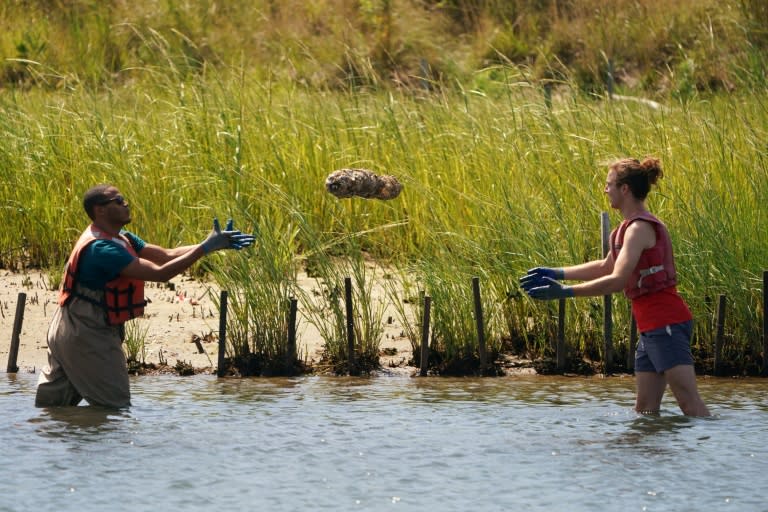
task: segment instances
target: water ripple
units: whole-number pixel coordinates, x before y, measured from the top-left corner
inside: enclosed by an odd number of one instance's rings
[[[600,509],[697,510],[730,505],[740,510],[763,510],[762,478],[768,468],[768,454],[762,441],[768,433],[767,380],[704,380],[699,388],[716,416],[710,419],[681,417],[672,398],[666,397],[659,417],[639,416],[633,412],[633,378],[563,378],[535,377],[487,379],[306,377],[291,379],[217,379],[213,377],[143,377],[132,380],[134,405],[126,411],[107,411],[96,408],[34,409],[34,375],[0,380],[6,427],[0,431],[0,441],[15,464],[0,466],[0,493],[19,510],[142,510],[159,506],[190,510],[264,508],[279,510],[399,509],[418,510],[435,506],[451,510],[556,510],[583,511]]]

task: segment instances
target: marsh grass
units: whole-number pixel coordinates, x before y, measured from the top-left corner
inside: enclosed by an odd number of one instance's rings
[[[403,333],[411,345],[413,359],[408,363],[419,368],[421,364],[421,348],[425,307],[425,295],[424,287],[414,269],[410,266],[390,269],[389,278],[383,281],[384,291],[403,330]]]
[[[502,334],[500,320],[501,309],[494,290],[488,288],[488,281],[480,277],[480,292],[484,335],[487,357],[487,368],[481,368],[479,349],[479,336],[476,319],[472,281],[476,274],[472,268],[450,259],[439,261],[423,261],[419,263],[418,270],[426,294],[430,295],[432,301],[430,346],[428,368],[435,373],[442,375],[491,374],[500,372],[497,362],[501,352]]]
[[[262,245],[255,251],[216,255],[197,266],[194,272],[221,272],[222,283],[233,285],[233,336],[237,346],[282,357],[276,345],[284,338],[285,303],[295,291],[294,266],[318,261],[325,294],[314,307],[307,299],[301,305],[332,325],[321,334],[330,347],[345,339],[338,292],[346,274],[355,278],[356,302],[363,311],[357,333],[365,339],[361,354],[375,353],[378,306],[364,295],[374,277],[359,267],[363,252],[395,269],[419,269],[417,287],[433,296],[435,346],[447,357],[472,357],[474,335],[470,278],[479,275],[489,324],[487,340],[500,348],[505,338],[534,356],[551,351],[552,306],[522,298],[516,280],[531,266],[575,264],[601,256],[600,215],[607,207],[603,195],[606,162],[620,156],[658,155],[666,173],[647,205],[669,226],[676,253],[680,290],[697,317],[695,347],[703,361],[712,355],[711,299],[724,292],[729,297],[725,354],[744,370],[759,360],[762,318],[761,275],[768,257],[768,248],[760,235],[767,229],[768,163],[765,147],[768,108],[763,94],[719,96],[684,103],[668,102],[659,110],[643,104],[585,98],[563,84],[548,108],[535,85],[513,70],[494,86],[502,95],[469,90],[431,94],[312,92],[253,79],[241,71],[184,76],[168,70],[156,70],[139,95],[124,88],[96,95],[81,90],[0,94],[0,157],[3,163],[0,202],[6,229],[0,231],[0,267],[26,265],[60,268],[87,221],[80,207],[82,193],[96,182],[115,182],[131,203],[134,220],[128,227],[150,242],[170,246],[200,242],[210,230],[212,217],[234,217],[237,227],[258,232]],[[404,184],[404,193],[395,201],[340,201],[323,191],[324,178],[333,170],[354,165],[396,175]],[[568,301],[567,341],[578,352],[599,358],[602,335],[600,299]],[[628,319],[624,299],[617,295],[614,299],[616,346],[626,345]],[[346,262],[343,270],[326,267],[335,258]],[[341,344],[333,357],[345,358]]]
[[[455,0],[442,2],[330,0],[233,0],[213,6],[207,1],[167,2],[136,0],[132,2],[76,0],[53,3],[47,0],[5,1],[0,8],[0,86],[41,87],[51,90],[104,87],[141,82],[149,70],[170,69],[182,80],[213,67],[243,66],[261,81],[290,82],[315,89],[377,89],[392,86],[426,90],[460,87],[488,91],[481,72],[497,65],[528,67],[531,79],[570,79],[583,93],[603,94],[610,61],[618,87],[689,101],[705,91],[765,85],[766,9],[762,0],[613,0],[577,0],[566,2],[475,0]]]
[[[374,293],[374,285],[381,272],[377,265],[366,260],[365,255],[359,250],[346,250],[344,258],[317,255],[313,260],[312,272],[318,287],[303,291],[301,301],[308,319],[318,330],[324,342],[323,355],[317,367],[338,374],[369,374],[380,368],[379,356],[380,345],[384,330],[384,317],[387,306],[387,298]],[[352,359],[355,363],[350,366],[350,360],[347,325],[346,282],[348,278],[351,284],[352,322],[354,337]]]
[[[150,326],[141,318],[137,318],[129,321],[124,324],[125,331],[124,348],[126,355],[129,368],[142,368],[146,363],[146,337]]]
[[[256,246],[237,252],[228,251],[214,255],[219,261],[209,263],[210,272],[220,288],[228,292],[227,345],[230,366],[243,376],[256,376],[295,375],[305,373],[310,370],[297,347],[291,347],[288,342],[290,301],[298,295],[296,253],[296,237],[299,229],[291,222],[289,217],[268,219],[243,211],[238,216],[240,223],[239,229],[257,234]],[[214,301],[220,309],[220,297],[215,297]]]
[[[64,271],[59,268],[48,268],[45,273],[46,281],[46,285],[47,289],[52,290],[60,290],[63,281]]]

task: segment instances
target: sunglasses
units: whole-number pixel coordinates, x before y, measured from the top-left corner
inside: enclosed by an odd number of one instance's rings
[[[98,203],[98,205],[103,206],[108,204],[112,202],[114,202],[119,205],[125,205],[126,201],[123,195],[119,194],[111,198]]]

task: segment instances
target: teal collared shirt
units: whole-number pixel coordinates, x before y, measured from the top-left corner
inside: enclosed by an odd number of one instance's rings
[[[124,268],[135,259],[119,242],[108,240],[94,240],[82,251],[78,265],[78,284],[96,290],[104,289],[107,283],[117,277]],[[120,233],[128,238],[137,254],[145,247],[146,242],[131,232],[123,230]]]

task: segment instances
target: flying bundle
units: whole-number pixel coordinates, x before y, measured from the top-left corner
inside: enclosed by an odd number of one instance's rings
[[[339,198],[347,198],[356,196],[368,199],[376,199],[387,200],[396,198],[402,190],[402,184],[392,175],[378,175],[367,169],[351,168],[345,168],[334,171],[326,178],[325,185],[328,192]]]

